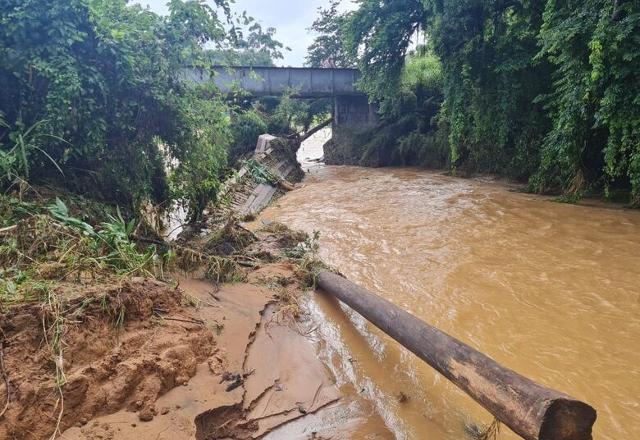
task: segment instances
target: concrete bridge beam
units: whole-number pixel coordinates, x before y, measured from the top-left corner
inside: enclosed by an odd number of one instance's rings
[[[360,72],[356,69],[295,68],[291,67],[253,67],[239,66],[235,67],[215,66],[207,70],[196,68],[186,69],[185,74],[186,79],[198,83],[205,83],[212,82],[224,93],[232,93],[237,90],[241,89],[253,96],[279,96],[290,90],[294,90],[297,97],[304,98],[314,98],[363,95],[355,85],[360,76]]]

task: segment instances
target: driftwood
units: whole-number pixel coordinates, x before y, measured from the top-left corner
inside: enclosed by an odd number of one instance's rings
[[[592,407],[565,394],[544,387],[500,365],[492,359],[383,299],[333,273],[321,272],[318,279],[319,287],[345,303],[419,357],[460,388],[502,422],[526,440],[592,440],[592,426],[596,418],[596,412]]]
[[[285,191],[291,191],[296,188],[295,187],[295,186],[286,180],[285,179],[281,179],[279,180],[278,180],[277,184],[279,188]]]

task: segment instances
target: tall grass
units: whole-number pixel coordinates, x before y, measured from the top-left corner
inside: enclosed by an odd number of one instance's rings
[[[40,155],[45,158],[64,176],[62,169],[46,150],[46,140],[52,140],[67,143],[64,139],[44,131],[47,120],[41,120],[26,128],[20,121],[13,128],[8,124],[4,118],[0,115],[0,128],[5,128],[5,133],[0,139],[0,182],[9,183],[17,179],[22,179],[29,180],[33,159],[35,156]]]

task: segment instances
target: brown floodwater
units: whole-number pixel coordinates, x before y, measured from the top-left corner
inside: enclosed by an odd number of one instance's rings
[[[461,179],[423,170],[312,166],[303,187],[289,193],[261,215],[262,220],[277,220],[297,229],[320,232],[320,257],[351,279],[531,379],[574,396],[593,405],[598,412],[594,438],[615,440],[640,439],[640,212],[604,206],[579,206],[556,203],[547,198],[520,193],[506,184],[486,179]],[[320,325],[315,336],[322,347],[321,353],[342,386],[369,398],[398,439],[464,440],[467,427],[491,423],[491,416],[443,377],[349,309],[317,295],[309,298],[307,306]],[[517,439],[516,435],[504,428],[499,439]]]

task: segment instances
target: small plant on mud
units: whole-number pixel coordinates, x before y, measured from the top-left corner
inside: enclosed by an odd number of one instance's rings
[[[12,182],[17,179],[29,179],[34,157],[37,153],[46,158],[64,177],[64,173],[58,164],[44,149],[44,141],[48,139],[53,139],[60,142],[66,143],[65,140],[57,136],[43,132],[43,127],[47,121],[38,121],[29,127],[25,127],[20,120],[17,122],[15,127],[12,127],[0,116],[0,128],[5,128],[9,130],[8,135],[8,143],[4,146],[0,138],[0,183],[6,184]]]
[[[185,306],[192,307],[197,309],[201,307],[203,302],[203,301],[193,296],[186,293],[183,293],[182,298],[182,304]]]
[[[70,215],[68,207],[63,201],[56,197],[56,201],[47,208],[52,217],[66,225],[80,230],[87,235],[94,235],[95,231],[92,226]]]
[[[44,299],[50,290],[50,282],[38,280],[32,278],[28,272],[20,271],[5,271],[0,273],[7,278],[0,280],[0,311],[3,304],[13,304],[21,302],[29,302],[40,301]]]
[[[319,250],[319,245],[318,241],[320,236],[320,232],[315,230],[311,236],[307,236],[304,240],[293,247],[285,250],[284,252],[287,257],[293,259],[297,260],[304,259],[317,259],[317,255]]]
[[[154,276],[156,266],[158,262],[158,258],[155,246],[149,246],[144,252],[140,252],[134,243],[130,241],[129,237],[133,235],[136,225],[135,219],[125,222],[118,208],[117,213],[117,217],[109,216],[108,222],[101,222],[101,229],[98,233],[98,238],[104,242],[112,252],[107,253],[106,260],[108,265],[127,274],[141,273],[147,276]]]
[[[281,322],[284,320],[289,320],[295,323],[303,314],[303,310],[298,300],[297,294],[283,287],[277,290],[279,291],[276,295],[278,302],[277,309],[272,318],[275,322]]]
[[[331,268],[322,261],[318,256],[320,231],[314,231],[312,236],[306,236],[306,238],[295,246],[284,251],[285,256],[294,262],[298,268],[297,273],[298,277],[302,279],[305,287],[311,288],[315,287],[318,274],[324,270],[331,270]]]
[[[297,268],[296,274],[301,281],[303,286],[311,288],[315,286],[318,273],[324,270],[333,270],[320,260],[318,255],[320,232],[315,230],[311,236],[303,232],[291,230],[285,225],[276,222],[272,222],[264,226],[262,230],[273,234],[278,237],[278,242],[282,249],[283,257],[295,264]]]

